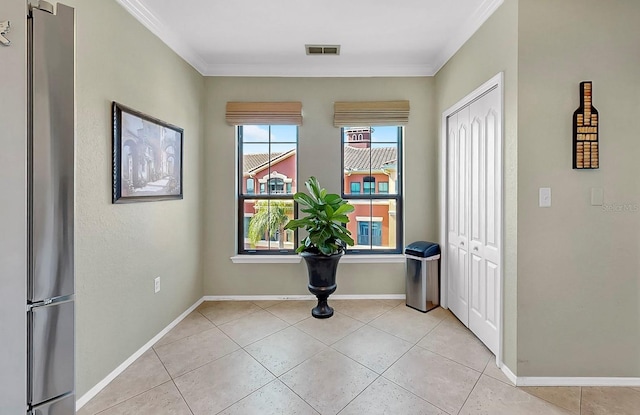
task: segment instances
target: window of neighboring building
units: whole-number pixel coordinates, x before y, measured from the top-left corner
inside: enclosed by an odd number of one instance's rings
[[[350,221],[347,225],[357,245],[348,249],[348,253],[402,253],[402,196],[401,192],[402,168],[401,150],[404,128],[397,126],[355,126],[342,128],[342,160],[343,174],[342,197],[354,205],[355,211],[349,215]]]
[[[294,125],[243,125],[237,127],[239,151],[240,156],[238,173],[241,179],[239,183],[246,182],[246,190],[240,188],[238,194],[239,205],[238,244],[238,254],[252,253],[292,253],[296,246],[296,234],[292,231],[284,231],[284,225],[295,216],[293,195],[297,190],[297,155],[298,127]],[[259,190],[256,194],[256,186]]]
[[[357,245],[363,245],[382,246],[382,227],[380,222],[369,221],[365,220],[366,221],[358,221]]]
[[[364,193],[367,194],[375,193],[375,177],[369,176],[363,178],[363,185]]]
[[[271,192],[273,194],[284,193],[284,180],[281,178],[270,178],[268,180],[270,194]]]

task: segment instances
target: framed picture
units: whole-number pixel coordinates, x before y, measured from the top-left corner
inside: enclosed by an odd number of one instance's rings
[[[136,111],[113,101],[113,188],[112,203],[125,203],[179,199],[183,199],[182,173],[183,129],[172,125]]]

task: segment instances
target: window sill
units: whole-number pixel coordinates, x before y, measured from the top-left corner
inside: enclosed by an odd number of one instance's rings
[[[405,263],[405,256],[402,254],[359,254],[357,255],[345,255],[341,258],[340,263],[369,263],[367,264],[376,263]]]
[[[233,263],[246,264],[284,263],[301,263],[302,257],[298,255],[236,255],[229,258]],[[385,263],[405,263],[405,256],[402,254],[374,254],[368,255],[364,254],[362,255],[345,255],[341,258],[340,263],[355,263],[362,264]]]
[[[236,255],[229,258],[234,263],[247,264],[282,263],[300,263],[302,259],[299,255]]]

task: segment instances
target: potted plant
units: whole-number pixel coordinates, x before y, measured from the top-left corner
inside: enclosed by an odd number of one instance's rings
[[[294,229],[303,228],[309,233],[301,242],[296,252],[301,254],[307,266],[309,278],[308,290],[318,298],[318,304],[312,311],[312,315],[317,318],[330,318],[333,314],[333,310],[327,303],[327,299],[336,289],[336,274],[338,262],[345,252],[348,245],[353,246],[354,242],[351,236],[351,232],[345,226],[349,221],[347,214],[354,211],[354,207],[336,194],[327,193],[326,189],[320,187],[317,179],[312,176],[305,183],[310,195],[298,191],[294,196],[294,200],[302,206],[301,212],[307,213],[305,217],[289,221],[284,229]]]

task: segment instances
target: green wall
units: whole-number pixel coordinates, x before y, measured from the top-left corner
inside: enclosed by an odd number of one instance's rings
[[[405,241],[422,240],[438,240],[437,191],[438,163],[433,78],[262,78],[207,77],[206,82],[205,133],[205,190],[204,295],[281,295],[308,294],[305,264],[233,264],[229,258],[235,254],[237,243],[236,173],[237,147],[234,128],[224,121],[226,101],[301,101],[303,105],[303,123],[299,131],[299,177],[301,181],[312,175],[316,176],[324,187],[333,192],[339,192],[342,175],[340,159],[340,129],[333,126],[333,101],[386,100],[410,100],[411,112],[405,135],[404,149]],[[404,278],[404,263],[388,264],[341,264],[338,273],[338,294],[401,294],[405,293]]]
[[[79,398],[171,322],[202,296],[201,238],[202,164],[202,139],[201,116],[204,80],[199,74],[113,0],[65,0],[66,4],[75,7],[77,20],[77,119],[76,202],[77,378],[77,393]],[[111,105],[113,100],[184,129],[184,200],[178,201],[111,205],[112,168]],[[155,295],[153,281],[156,276],[161,276],[162,290]]]
[[[640,107],[640,85],[638,78],[640,63],[638,22],[640,18],[640,3],[636,1],[553,0],[520,0],[519,16],[518,175],[518,376],[640,376],[640,175],[638,130],[635,124]],[[579,82],[593,80],[593,102],[600,115],[600,170],[572,170],[572,115],[579,105]],[[544,209],[537,206],[539,187],[552,187],[552,207]],[[605,206],[590,206],[591,188],[603,188]]]

